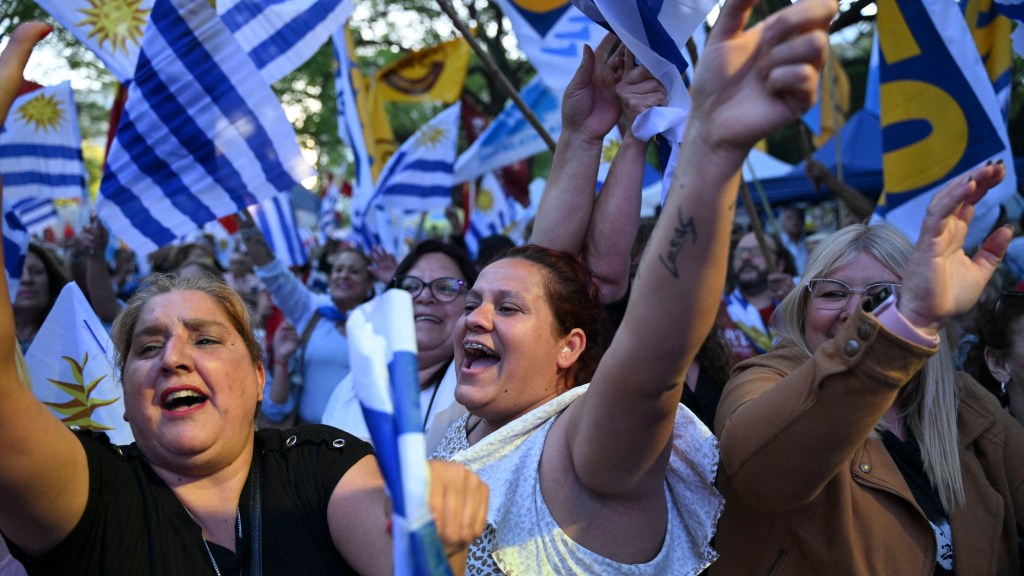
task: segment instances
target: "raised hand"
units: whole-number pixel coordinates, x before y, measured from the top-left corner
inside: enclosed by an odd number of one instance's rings
[[[645,111],[653,107],[667,105],[668,100],[666,90],[659,80],[645,67],[637,63],[633,54],[628,49],[622,48],[613,59],[615,70],[621,69],[621,78],[615,86],[615,92],[619,99],[625,118],[625,125],[624,136],[631,135],[631,128],[636,117]]]
[[[394,275],[397,268],[397,262],[394,256],[381,246],[374,246],[369,253],[369,257],[371,261],[370,272],[376,281],[386,283],[390,281]]]
[[[919,328],[934,334],[953,316],[967,311],[975,304],[1006,251],[1013,232],[1009,227],[1000,227],[985,240],[973,258],[964,253],[963,245],[976,205],[987,192],[1005,177],[1005,167],[1000,163],[984,165],[949,183],[934,195],[927,209],[912,256],[907,268],[899,294],[898,309],[909,321]]]
[[[828,42],[827,27],[837,9],[836,0],[802,0],[744,31],[754,0],[728,0],[708,40],[705,51],[697,68],[692,92],[693,102],[689,123],[698,124],[708,145],[746,156],[747,149],[766,135],[798,117],[810,107],[816,99],[820,69],[825,59]]]
[[[621,112],[615,91],[616,71],[612,64],[622,61],[616,55],[609,61],[610,51],[616,40],[615,36],[609,33],[598,46],[596,53],[588,46],[584,46],[584,52],[582,61],[574,76],[566,88],[563,98],[562,109],[563,131],[578,132],[583,136],[600,142],[620,118]]]

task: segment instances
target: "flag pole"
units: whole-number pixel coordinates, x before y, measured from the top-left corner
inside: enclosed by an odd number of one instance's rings
[[[778,271],[776,263],[775,253],[768,248],[765,232],[760,223],[755,206],[748,187],[741,173],[740,184],[741,184],[740,193],[745,208],[750,215],[751,227],[762,253],[769,271],[774,272]],[[771,217],[770,209],[770,205],[766,205],[769,217]]]
[[[516,89],[505,75],[500,71],[492,58],[483,48],[475,38],[472,33],[455,11],[449,0],[438,0],[439,7],[445,12],[479,58],[488,74],[497,82],[522,112],[524,116],[545,142],[551,151],[555,150],[556,144],[533,112],[524,102]]]

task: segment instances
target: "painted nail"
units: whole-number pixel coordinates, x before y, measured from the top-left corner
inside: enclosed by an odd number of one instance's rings
[[[42,32],[40,36],[40,40],[44,39],[53,31],[54,27],[51,25],[45,28]]]
[[[989,159],[986,163],[986,166],[991,166],[993,164],[993,160]]]
[[[1000,165],[1004,164],[1004,159],[1001,158],[996,161],[997,166],[998,165]]]

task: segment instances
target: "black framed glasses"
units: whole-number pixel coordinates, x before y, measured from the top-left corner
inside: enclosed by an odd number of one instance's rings
[[[853,293],[862,293],[860,299],[869,298],[877,295],[888,287],[894,291],[901,286],[897,283],[883,282],[871,284],[864,288],[853,288],[841,280],[819,278],[808,281],[807,288],[811,295],[812,302],[820,309],[827,310],[840,310],[846,307]]]
[[[449,277],[438,278],[428,283],[418,277],[406,275],[404,276],[396,276],[391,283],[392,287],[409,292],[414,299],[420,295],[425,287],[429,287],[430,292],[436,300],[443,302],[453,302],[462,291],[465,285],[465,281],[457,278]]]

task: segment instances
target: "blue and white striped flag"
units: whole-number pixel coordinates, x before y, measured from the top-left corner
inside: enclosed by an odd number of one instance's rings
[[[5,198],[12,201],[28,198],[40,199],[81,198],[85,189],[85,175],[77,110],[70,82],[29,92],[17,98],[12,105],[11,112],[0,133],[0,172],[3,176]]]
[[[98,212],[130,247],[145,254],[209,222],[281,193],[288,193],[303,179],[315,174],[300,153],[294,134],[279,101],[206,0],[157,0],[142,44],[137,71],[109,155],[97,205]]]
[[[461,102],[457,102],[436,116],[405,141],[388,161],[383,170],[374,192],[365,202],[353,202],[353,224],[358,237],[362,238],[364,247],[380,245],[380,232],[381,210],[400,213],[412,213],[447,207],[451,202],[452,175],[457,146]]]
[[[4,271],[11,303],[15,300],[23,269],[29,241],[29,235],[24,225],[10,207],[9,203],[4,198],[3,205],[3,221],[2,226],[4,266]]]
[[[453,183],[457,184],[477,178],[487,173],[548,150],[547,144],[527,121],[518,106],[509,101],[503,110],[477,139],[456,159]],[[529,82],[519,94],[528,107],[533,111],[552,138],[557,139],[561,131],[560,95],[556,95],[538,76]]]
[[[105,432],[114,444],[127,445],[135,441],[130,426],[124,420],[123,392],[117,377],[114,358],[114,346],[102,324],[76,283],[70,282],[64,287],[25,355],[25,359],[35,395],[66,425]]]
[[[36,198],[28,197],[14,202],[10,205],[12,213],[17,217],[30,236],[37,235],[42,235],[47,228],[57,229],[59,225],[59,217],[54,202],[48,198]]]
[[[373,193],[373,180],[370,155],[365,141],[363,123],[359,113],[356,92],[364,88],[362,82],[356,82],[351,55],[351,40],[349,31],[347,27],[337,31],[332,37],[335,56],[338,63],[335,79],[337,91],[338,125],[340,139],[349,146],[354,158],[354,181],[352,189],[352,206],[366,205]],[[356,239],[360,238],[360,234],[356,233]]]
[[[986,161],[1000,159],[1004,161],[1007,177],[978,203],[964,245],[969,248],[976,246],[985,238],[998,217],[1000,203],[1015,192],[1016,178],[1007,130],[993,86],[966,21],[957,4],[946,0],[895,0],[879,4],[878,27],[881,57],[879,67],[880,81],[884,190],[875,214],[896,226],[914,242],[933,193],[950,180]]]
[[[523,242],[522,233],[523,215],[526,211],[515,199],[507,195],[499,180],[492,171],[484,175],[479,184],[472,193],[472,204],[468,217],[469,224],[465,236],[466,248],[475,260],[478,256],[480,241],[490,236],[501,235],[508,237],[518,244]]]
[[[287,266],[301,266],[308,262],[308,258],[303,241],[297,229],[290,195],[284,194],[279,194],[256,205],[251,206],[247,209],[254,221],[260,229],[272,253]]]
[[[571,0],[591,17],[601,17],[643,65],[665,86],[669,102],[666,107],[653,108],[640,115],[634,123],[633,130],[643,140],[663,132],[671,143],[681,142],[690,101],[687,89],[681,75],[688,66],[685,58],[686,42],[716,4],[716,0]]]
[[[412,299],[408,293],[400,290],[389,290],[352,311],[346,323],[354,388],[373,442],[379,465],[392,501],[394,573],[399,576],[441,574],[451,573],[428,506],[429,478],[419,401],[418,361]]]
[[[324,45],[333,33],[347,21],[353,10],[352,0],[288,0],[284,1],[250,0],[218,0],[216,4],[218,14],[246,52],[250,55],[266,81],[272,83],[299,67]]]
[[[324,239],[329,238],[331,234],[337,226],[337,206],[341,196],[341,187],[344,177],[341,173],[333,175],[325,191],[319,207],[318,226],[320,234]]]
[[[95,53],[121,83],[127,83],[134,75],[141,42],[147,27],[154,0],[36,0],[37,4],[50,14],[83,44]]]
[[[559,105],[566,86],[575,73],[581,59],[584,43],[595,47],[605,34],[605,30],[567,2],[540,2],[525,0],[497,0],[498,5],[509,20],[519,46],[535,69],[541,81],[552,91]]]

